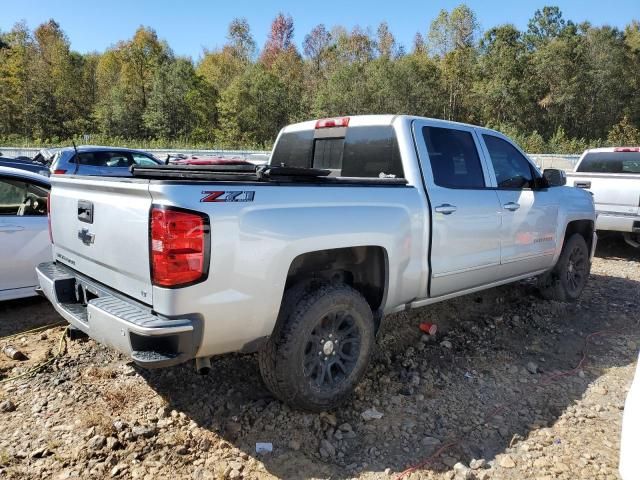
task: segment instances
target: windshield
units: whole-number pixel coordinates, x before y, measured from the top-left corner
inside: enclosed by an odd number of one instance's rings
[[[619,173],[640,174],[640,152],[594,152],[592,153],[587,153],[579,165],[577,170],[578,172],[599,173]]]

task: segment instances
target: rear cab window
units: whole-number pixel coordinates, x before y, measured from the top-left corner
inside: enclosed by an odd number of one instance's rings
[[[372,178],[404,178],[404,174],[395,129],[389,125],[358,126],[323,128],[310,130],[283,132],[276,145],[271,160],[271,165],[275,165],[291,167],[329,169],[334,176]]]
[[[485,180],[479,155],[471,132],[463,130],[440,127],[426,126],[421,129],[427,149],[435,184],[445,188],[480,189],[485,187]]]
[[[586,153],[584,157],[578,166],[577,172],[592,173],[606,173],[629,174],[640,174],[640,152],[630,151],[617,151],[612,152],[592,152]]]

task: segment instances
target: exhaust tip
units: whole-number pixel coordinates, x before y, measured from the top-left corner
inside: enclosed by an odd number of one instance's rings
[[[201,358],[197,358],[195,359],[196,365],[196,370],[197,374],[202,375],[208,375],[211,370],[211,361],[209,357],[203,357]]]

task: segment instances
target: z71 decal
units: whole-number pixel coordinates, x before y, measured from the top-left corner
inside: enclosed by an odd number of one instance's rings
[[[255,191],[202,191],[202,195],[206,195],[200,199],[200,202],[252,202],[254,198]]]

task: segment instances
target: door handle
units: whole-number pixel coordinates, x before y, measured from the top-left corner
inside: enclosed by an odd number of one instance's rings
[[[505,204],[504,203],[503,207],[508,210],[511,211],[515,211],[519,209],[520,207],[521,206],[517,203],[513,202],[509,202]]]
[[[441,213],[445,215],[449,215],[457,210],[457,207],[453,205],[446,203],[435,207],[434,210],[439,213]]]
[[[591,187],[591,182],[589,181],[576,181],[575,183],[574,181],[574,186],[578,188],[583,188],[587,189]]]
[[[0,232],[12,233],[24,230],[24,227],[17,225],[0,225]]]

